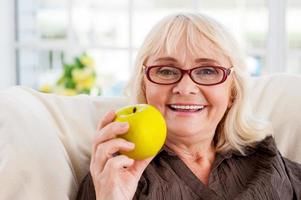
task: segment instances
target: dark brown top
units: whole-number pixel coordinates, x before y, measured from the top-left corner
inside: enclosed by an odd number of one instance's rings
[[[256,200],[254,199],[263,200],[280,200],[301,199],[301,165],[282,157],[277,149],[273,137],[267,137],[266,139],[258,143],[252,148],[248,148],[245,156],[238,152],[232,151],[222,154],[217,154],[209,178],[209,182],[208,186],[204,185],[178,157],[172,152],[168,148],[164,147],[156,157],[152,161],[145,170],[139,182],[135,195],[133,199],[150,200],[181,200],[219,199]],[[95,200],[95,192],[90,172],[82,182],[78,194],[77,200]]]

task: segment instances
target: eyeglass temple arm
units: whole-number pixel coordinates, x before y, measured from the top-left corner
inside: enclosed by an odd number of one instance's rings
[[[227,75],[231,74],[230,73],[234,71],[234,66],[231,66],[231,67],[227,69]]]

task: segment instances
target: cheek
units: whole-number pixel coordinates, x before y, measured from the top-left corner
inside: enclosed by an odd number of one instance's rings
[[[227,108],[229,103],[230,97],[230,90],[226,87],[219,87],[221,88],[216,88],[207,93],[207,99],[211,104],[215,105],[224,110],[225,109]]]
[[[152,103],[156,102],[158,94],[158,90],[156,90],[156,88],[150,86],[146,86],[145,90],[146,98],[148,104],[154,104]]]
[[[146,99],[147,103],[152,105],[159,109],[163,114],[165,106],[167,97],[168,95],[168,89],[151,83],[145,83],[145,91]]]

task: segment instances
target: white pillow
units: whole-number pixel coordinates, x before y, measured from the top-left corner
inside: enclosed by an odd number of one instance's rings
[[[251,99],[252,105],[255,115],[265,118],[272,122],[274,132],[274,136],[278,147],[281,153],[286,157],[297,162],[301,163],[301,75],[283,74],[274,74],[272,75],[259,77],[251,79],[251,92],[252,90]]]

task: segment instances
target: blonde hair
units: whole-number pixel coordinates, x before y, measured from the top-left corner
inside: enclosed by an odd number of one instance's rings
[[[252,146],[254,143],[263,139],[272,132],[268,123],[257,120],[252,116],[250,106],[248,101],[247,82],[247,71],[243,56],[236,42],[223,26],[214,20],[206,16],[200,14],[186,13],[180,13],[165,17],[152,29],[141,46],[137,56],[132,76],[126,88],[126,95],[132,98],[132,103],[146,103],[143,78],[143,65],[150,55],[155,54],[162,50],[168,53],[175,49],[181,38],[185,37],[190,52],[199,52],[201,44],[197,42],[201,36],[205,37],[224,53],[234,67],[233,78],[233,83],[231,91],[233,103],[230,109],[226,111],[225,115],[218,125],[215,135],[214,140],[217,152],[226,152],[230,150],[236,150],[244,154],[246,146]]]

